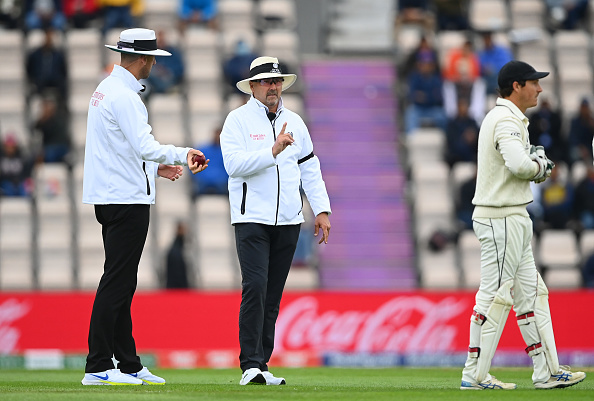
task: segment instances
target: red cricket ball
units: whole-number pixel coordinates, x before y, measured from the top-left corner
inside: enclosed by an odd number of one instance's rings
[[[200,165],[204,164],[206,160],[205,156],[196,154],[196,155],[193,156],[192,162],[194,163],[198,163],[198,165]]]

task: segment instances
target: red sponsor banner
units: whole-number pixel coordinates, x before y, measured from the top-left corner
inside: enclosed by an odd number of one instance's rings
[[[320,363],[320,355],[326,351],[376,353],[448,353],[465,352],[468,346],[468,331],[475,294],[470,292],[419,292],[397,293],[285,292],[277,324],[275,357],[279,364],[291,366],[315,365]],[[157,291],[136,293],[132,308],[135,339],[139,353],[156,353],[162,366],[192,367],[197,366],[236,366],[238,351],[238,317],[240,292]],[[44,292],[23,292],[19,293],[0,293],[0,354],[21,354],[30,349],[58,349],[68,353],[86,353],[88,329],[94,294],[83,292],[52,293]],[[557,347],[561,351],[594,350],[594,336],[588,334],[594,331],[594,291],[556,291],[549,296]],[[498,349],[520,351],[525,347],[512,310]]]

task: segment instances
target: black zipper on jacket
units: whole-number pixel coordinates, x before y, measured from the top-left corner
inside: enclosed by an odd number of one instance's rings
[[[278,164],[276,164],[277,180],[277,201],[275,219],[275,226],[277,225],[278,221],[278,217],[280,202],[280,173],[279,169]],[[274,141],[276,141],[275,122],[277,117],[276,113],[269,112],[267,115],[271,123],[272,129],[273,131]]]
[[[247,184],[245,181],[242,186],[243,188],[243,193],[241,205],[241,209],[240,210],[242,215],[246,214],[245,213],[245,211],[247,192]]]
[[[151,193],[150,190],[150,185],[147,173],[145,167],[146,164],[143,160],[143,171],[145,175],[147,187],[147,195],[151,196],[150,195]]]

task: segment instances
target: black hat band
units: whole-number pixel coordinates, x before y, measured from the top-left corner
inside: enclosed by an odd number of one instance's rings
[[[117,42],[118,49],[127,48],[131,48],[135,50],[146,51],[150,51],[157,50],[157,42],[155,38],[151,40],[135,40],[131,43],[122,41]]]
[[[282,74],[282,70],[281,66],[284,67],[279,63],[268,63],[257,66],[250,70],[250,78],[262,73],[267,73]]]

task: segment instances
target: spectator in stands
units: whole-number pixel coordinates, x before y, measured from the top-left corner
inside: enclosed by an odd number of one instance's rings
[[[249,46],[244,40],[241,39],[237,41],[233,55],[223,63],[223,73],[226,81],[231,87],[234,93],[243,94],[236,86],[237,82],[238,82],[249,77],[250,65],[253,60],[259,55],[252,51]]]
[[[220,143],[221,126],[213,131],[212,141],[209,144],[203,145],[200,148],[205,155],[209,158],[209,168],[200,174],[196,174],[192,176],[192,194],[193,198],[197,198],[198,196],[207,194],[228,195],[228,175],[223,163],[223,158]]]
[[[592,140],[594,133],[594,116],[590,107],[590,101],[585,97],[581,102],[578,113],[571,121],[569,136],[569,152],[571,159],[571,163],[579,160],[588,161],[592,160],[593,155],[592,150]]]
[[[435,27],[435,19],[429,7],[429,0],[397,0],[397,9],[395,25],[396,32],[404,24],[413,24],[418,25],[423,28],[428,32],[433,32]]]
[[[558,111],[554,110],[549,99],[543,97],[541,101],[541,105],[539,110],[532,114],[529,118],[530,123],[528,128],[530,137],[530,143],[543,146],[548,157],[555,162],[564,162],[568,163],[569,159],[567,155],[567,141],[562,131],[562,122],[561,115]]]
[[[582,268],[583,287],[587,288],[594,288],[594,252],[587,257],[587,258]]]
[[[564,229],[572,226],[570,223],[573,217],[574,188],[568,180],[562,177],[559,172],[559,166],[552,170],[550,178],[541,185],[541,202],[543,209],[543,221],[547,228],[558,229]]]
[[[97,4],[97,0],[63,0],[63,9],[67,20],[72,28],[80,29],[87,28],[91,22],[98,18],[99,14],[99,8]]]
[[[34,127],[37,133],[41,136],[41,140],[43,148],[42,153],[42,158],[44,162],[49,163],[65,162],[67,165],[71,165],[71,161],[68,157],[71,149],[71,143],[70,132],[68,124],[69,119],[65,108],[57,102],[57,100],[51,97],[46,97],[42,99],[41,111],[39,117],[36,121]]]
[[[465,30],[469,29],[469,4],[470,0],[433,0],[434,11],[437,16],[437,30]]]
[[[439,56],[437,51],[426,36],[422,36],[417,47],[413,50],[407,58],[400,70],[400,75],[401,79],[407,79],[417,66],[417,61],[420,57],[424,56],[432,58],[435,62],[435,66],[437,71],[441,71],[441,67],[439,63]]]
[[[475,174],[469,179],[463,182],[460,186],[456,201],[456,216],[459,223],[459,228],[463,230],[468,230],[473,228],[472,215],[475,206],[471,203],[474,196],[476,187],[476,170]]]
[[[171,53],[171,56],[165,57],[159,57],[151,72],[150,76],[145,80],[140,81],[147,86],[143,96],[148,100],[151,94],[158,93],[170,93],[183,82],[184,78],[185,68],[182,50],[178,47],[168,43],[165,31],[159,30],[157,33],[157,40],[161,48]]]
[[[313,262],[314,252],[314,237],[311,236],[311,232],[314,230],[314,226],[312,220],[307,220],[301,224],[299,235],[294,255],[293,257],[292,266],[299,267],[305,267]],[[302,196],[303,199],[303,193]]]
[[[144,12],[144,0],[98,0],[98,4],[101,6],[104,20],[102,29],[101,30],[102,35],[105,36],[108,31],[114,28],[130,28],[136,25],[134,19],[141,17]]]
[[[479,127],[477,123],[469,114],[469,105],[466,99],[462,98],[458,100],[458,112],[455,118],[449,119],[446,130],[447,152],[444,158],[451,168],[455,163],[463,161],[470,162],[476,162],[477,158],[478,144],[478,137]]]
[[[182,35],[190,24],[204,25],[213,30],[218,30],[217,15],[217,0],[180,0],[178,13],[179,21],[179,29]]]
[[[29,31],[35,29],[46,29],[50,28],[62,31],[66,29],[66,19],[63,13],[61,0],[25,0],[24,17],[24,23],[25,31]]]
[[[28,81],[31,86],[32,93],[42,95],[48,91],[52,91],[56,93],[61,101],[65,102],[68,97],[68,72],[65,55],[62,49],[55,47],[53,39],[53,32],[50,28],[45,30],[45,39],[43,45],[29,53],[26,60],[26,69]]]
[[[176,228],[176,234],[174,240],[167,253],[166,262],[166,280],[165,287],[168,289],[185,289],[190,287],[188,277],[188,267],[185,255],[184,247],[187,233],[187,228],[184,222],[178,221]]]
[[[545,0],[550,27],[553,29],[559,29],[572,30],[577,28],[580,22],[586,20],[588,13],[588,0]]]
[[[0,27],[4,27],[6,29],[16,29],[20,27],[21,21],[22,3],[18,1],[10,0],[0,0]]]
[[[460,48],[452,48],[447,54],[443,73],[444,79],[455,82],[460,82],[465,80],[469,80],[473,81],[480,77],[480,62],[478,56],[474,50],[472,42],[470,39],[466,39]]]
[[[474,50],[471,39],[467,39],[460,48],[453,48],[446,56],[446,60],[443,73],[444,77],[444,104],[446,115],[451,118],[455,116],[457,112],[457,103],[458,99],[463,98],[469,102],[469,113],[479,124],[485,115],[486,105],[486,86],[484,81],[480,75],[480,64],[478,56]]]
[[[445,131],[447,120],[443,105],[443,83],[440,74],[436,69],[435,59],[428,54],[423,53],[418,57],[416,70],[412,72],[408,80],[409,94],[408,99],[409,103],[405,113],[405,131],[409,134],[426,122]]]
[[[31,176],[33,165],[32,161],[22,150],[15,136],[11,133],[6,135],[0,148],[0,196],[26,196],[30,194],[32,190],[32,180]]]
[[[497,94],[496,90],[498,86],[497,81],[498,73],[502,66],[514,58],[510,49],[510,48],[504,45],[494,42],[492,32],[487,31],[482,33],[483,47],[478,53],[480,68],[480,74],[483,78],[486,84],[486,88],[487,94]]]
[[[573,206],[574,216],[577,218],[583,229],[594,229],[594,167],[590,161],[588,164],[587,175],[576,186]]]

